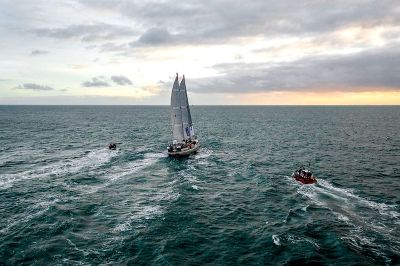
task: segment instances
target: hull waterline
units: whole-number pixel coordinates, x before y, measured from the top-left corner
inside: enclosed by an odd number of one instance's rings
[[[196,144],[193,148],[181,150],[182,151],[174,151],[168,152],[168,155],[171,157],[183,157],[188,156],[197,152],[197,151],[200,147],[200,144]]]
[[[315,177],[313,176],[309,178],[305,178],[297,174],[295,174],[291,176],[299,182],[303,184],[313,184],[317,183],[317,181]]]

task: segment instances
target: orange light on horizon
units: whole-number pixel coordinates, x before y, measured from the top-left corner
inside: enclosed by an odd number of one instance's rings
[[[348,92],[337,91],[327,92],[303,92],[299,91],[293,92],[286,91],[280,92],[265,92],[244,94],[241,98],[240,103],[246,105],[322,105],[400,105],[400,91],[387,91],[378,90],[374,91]]]

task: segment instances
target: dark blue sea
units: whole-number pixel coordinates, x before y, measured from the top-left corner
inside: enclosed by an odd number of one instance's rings
[[[169,106],[0,106],[0,265],[97,265],[205,265],[400,265],[400,107],[236,107],[194,106],[191,110],[195,128],[202,147],[197,154],[185,159],[169,159],[165,150],[171,138]],[[317,185],[301,185],[290,177],[295,169],[309,163],[318,181]],[[117,142],[118,150],[112,151],[107,148],[109,142]]]

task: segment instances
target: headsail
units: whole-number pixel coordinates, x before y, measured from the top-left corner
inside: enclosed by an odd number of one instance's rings
[[[173,140],[180,142],[184,140],[184,136],[182,120],[181,96],[181,90],[179,84],[178,77],[178,73],[177,75],[174,82],[171,95],[171,118],[172,128]]]
[[[184,139],[189,139],[194,136],[194,131],[192,121],[189,104],[188,100],[186,86],[185,81],[185,77],[183,74],[183,77],[179,87],[180,87],[181,104],[182,116],[182,125],[183,129]]]

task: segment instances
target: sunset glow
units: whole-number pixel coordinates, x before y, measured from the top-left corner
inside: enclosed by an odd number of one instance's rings
[[[244,5],[238,2],[228,4],[216,2],[208,3],[187,2],[184,6],[168,1],[139,2],[131,1],[100,2],[79,0],[59,1],[52,3],[41,1],[3,1],[0,5],[0,32],[2,39],[0,54],[0,104],[169,104],[169,94],[175,73],[186,74],[189,94],[193,95],[195,104],[335,104],[399,104],[400,78],[400,62],[400,24],[398,20],[400,9],[395,2],[364,3],[352,2],[293,2],[282,4],[266,1],[255,1]]]

